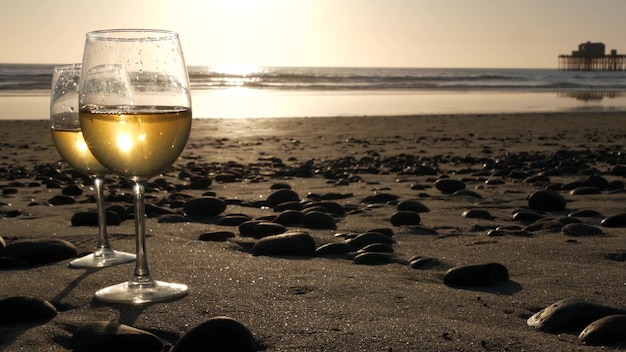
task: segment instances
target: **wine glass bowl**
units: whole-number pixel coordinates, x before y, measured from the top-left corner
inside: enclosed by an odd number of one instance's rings
[[[81,70],[81,64],[54,66],[51,94],[50,115],[52,137],[57,150],[63,159],[73,168],[93,178],[98,215],[99,233],[96,249],[93,253],[71,261],[68,265],[72,268],[98,268],[131,262],[135,260],[134,254],[117,251],[113,250],[109,243],[106,231],[106,216],[103,199],[104,175],[109,171],[91,153],[86,144],[79,124],[78,103],[79,82]]]
[[[145,182],[170,166],[179,156],[186,144],[190,132],[192,119],[189,81],[178,35],[172,31],[123,29],[119,30],[106,30],[87,33],[83,56],[80,95],[80,123],[87,145],[98,161],[111,171],[133,181],[137,259],[133,276],[131,280],[96,291],[96,298],[107,302],[124,303],[143,303],[175,299],[187,295],[188,289],[187,285],[153,280],[148,267],[145,240]]]

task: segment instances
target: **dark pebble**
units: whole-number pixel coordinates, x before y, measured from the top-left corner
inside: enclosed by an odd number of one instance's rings
[[[333,214],[337,216],[340,216],[345,215],[345,210],[343,206],[338,203],[329,201],[320,201],[318,202],[313,202],[308,205],[304,207],[304,210],[311,207],[321,207],[325,209],[327,213]]]
[[[453,196],[464,196],[478,199],[482,199],[484,197],[478,193],[474,191],[464,189],[452,193]]]
[[[312,229],[336,229],[336,225],[335,220],[330,214],[322,212],[316,211],[312,211],[304,214],[303,219],[303,223],[304,227]]]
[[[94,211],[91,212],[78,212],[72,216],[71,221],[72,226],[90,226],[95,227],[99,226],[98,214]],[[119,226],[122,221],[117,213],[110,211],[106,211],[106,224],[110,226]]]
[[[229,317],[221,316],[214,317],[196,326],[182,336],[180,340],[175,345],[171,352],[193,352],[216,351],[247,352],[252,352],[257,350],[257,343],[255,338],[251,331],[243,324]]]
[[[29,266],[30,264],[27,262],[23,260],[16,258],[0,256],[0,269],[7,269],[24,268]]]
[[[346,254],[350,252],[354,249],[350,244],[343,242],[332,242],[334,243],[329,243],[322,245],[315,250],[315,256],[335,255],[339,255]]]
[[[189,188],[195,190],[203,190],[207,189],[212,185],[212,181],[209,177],[204,177],[202,178],[195,179],[189,184]]]
[[[238,228],[240,235],[246,237],[253,237],[254,235],[254,229],[256,225],[262,222],[267,222],[269,221],[264,221],[256,219],[254,220],[247,221],[239,225]]]
[[[0,324],[10,324],[22,322],[42,320],[48,320],[54,318],[57,314],[56,308],[48,301],[33,297],[27,296],[16,296],[14,297],[10,297],[0,300]]]
[[[303,224],[304,215],[301,211],[295,210],[285,210],[276,216],[273,220],[273,222],[286,226],[293,225]]]
[[[366,231],[364,232],[375,232],[391,237],[394,235],[394,230],[391,228],[375,228],[373,229],[369,229]]]
[[[282,183],[278,182],[280,183],[275,183],[270,186],[270,190],[288,189],[292,189],[291,185],[290,185],[286,183]]]
[[[435,229],[428,228],[420,225],[410,225],[412,226],[407,226],[405,229],[408,233],[416,235],[430,235],[435,236],[439,234]]]
[[[76,202],[74,198],[70,196],[62,195],[57,195],[48,200],[49,204],[54,206],[61,205],[68,205],[75,204]]]
[[[149,352],[159,352],[163,350],[164,346],[162,341],[155,335],[149,332],[126,325],[113,322],[103,321],[99,321],[86,324],[78,329],[72,337],[71,344],[74,351],[79,352],[96,351],[100,352],[109,351],[126,351]]]
[[[210,232],[201,234],[198,239],[202,241],[223,241],[229,238],[234,238],[235,236],[236,235],[232,232],[228,231],[217,231],[213,232]]]
[[[190,222],[190,219],[186,217],[183,215],[178,214],[174,214],[172,215],[168,215],[162,216],[158,218],[158,223],[171,223],[169,224],[178,223],[185,223]]]
[[[452,194],[458,191],[465,189],[465,184],[462,180],[447,178],[440,178],[435,183],[435,187],[444,194]]]
[[[395,210],[402,211],[427,212],[429,212],[429,208],[426,206],[421,202],[417,200],[406,200],[398,203]]]
[[[608,227],[626,227],[626,214],[619,214],[611,216],[604,218],[601,222],[601,226]]]
[[[408,264],[410,268],[423,270],[424,269],[428,269],[432,268],[441,264],[440,261],[435,258],[425,257],[421,257],[413,259]]]
[[[276,256],[296,256],[311,257],[315,254],[316,246],[314,239],[306,232],[301,232],[289,232],[277,235],[269,236],[261,239],[253,246],[252,251],[253,255]]]
[[[495,218],[486,210],[484,209],[470,209],[462,213],[462,217],[469,218],[474,218],[490,220]]]
[[[226,226],[238,226],[247,221],[249,221],[253,219],[249,216],[245,214],[228,214],[223,216],[218,220],[217,225]]]
[[[188,200],[184,203],[183,208],[184,212],[189,216],[214,216],[218,215],[223,212],[226,208],[226,203],[222,200],[218,198],[212,197],[202,197]]]
[[[11,243],[6,246],[2,251],[3,256],[15,258],[26,261],[31,265],[41,264],[55,262],[76,257],[77,255],[77,250],[70,242],[59,239],[44,239],[40,240],[24,240]]]
[[[412,225],[419,225],[421,220],[420,213],[413,211],[397,211],[390,217],[390,221],[393,226]]]
[[[626,165],[616,165],[608,172],[613,176],[625,176],[626,174]]]
[[[569,332],[573,331],[577,332],[581,331],[591,323],[606,316],[617,314],[626,314],[626,310],[603,305],[598,303],[592,302],[577,298],[567,298],[554,303],[531,316],[527,321],[527,325],[542,331],[553,333],[565,332]]]
[[[366,265],[377,265],[386,264],[392,261],[393,257],[392,253],[370,252],[365,252],[356,255],[353,259],[353,264]]]
[[[571,223],[566,225],[561,228],[561,233],[568,236],[598,236],[603,234],[602,230],[594,226],[582,223]]]
[[[349,244],[356,250],[360,249],[368,245],[375,243],[381,243],[392,244],[396,242],[389,236],[376,232],[366,232],[346,241]]]
[[[372,243],[361,248],[356,252],[359,253],[372,252],[387,253],[394,253],[394,249],[393,248],[390,244],[384,243]]]
[[[273,208],[280,204],[287,202],[291,202],[295,201],[297,202],[301,200],[298,194],[294,191],[290,189],[280,189],[268,195],[267,200],[267,207]]]
[[[301,201],[289,201],[277,205],[272,209],[276,212],[281,212],[287,210],[302,210],[304,206]]]
[[[504,265],[497,263],[485,263],[487,264],[464,265],[455,267],[448,270],[445,274],[443,279],[445,284],[450,286],[473,287],[487,286],[497,282],[508,281],[509,279],[508,269]]]
[[[79,196],[83,194],[83,186],[81,185],[73,184],[75,185],[70,185],[63,188],[62,189],[62,194],[68,196]]]
[[[588,209],[584,209],[582,210],[574,211],[568,214],[569,217],[581,217],[586,218],[603,217],[602,214],[597,211]]]
[[[547,190],[540,190],[531,194],[528,198],[528,204],[529,208],[536,210],[545,211],[558,211],[566,209],[566,201],[564,197],[557,193],[553,191]]]
[[[602,192],[599,188],[592,186],[583,186],[572,189],[569,193],[571,195],[588,195],[601,194]]]
[[[261,222],[256,224],[253,229],[253,233],[252,237],[259,238],[285,233],[288,229],[283,225],[272,222]]]
[[[626,314],[617,314],[604,317],[595,321],[589,325],[580,333],[578,338],[580,342],[590,345],[602,345],[606,346],[626,342]]]

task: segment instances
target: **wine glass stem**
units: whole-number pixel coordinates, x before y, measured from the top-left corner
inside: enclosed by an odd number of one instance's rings
[[[152,282],[149,271],[146,253],[145,228],[145,186],[140,181],[136,181],[133,187],[135,220],[136,258],[133,282],[139,284]]]
[[[97,175],[94,179],[95,194],[98,216],[99,232],[98,241],[96,249],[96,255],[103,255],[107,251],[111,250],[111,248],[108,239],[107,232],[106,211],[104,205],[104,180],[102,176]]]

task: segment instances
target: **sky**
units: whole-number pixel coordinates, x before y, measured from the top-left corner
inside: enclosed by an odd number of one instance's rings
[[[392,67],[556,68],[558,54],[569,54],[585,41],[604,42],[607,50],[615,49],[626,54],[626,1],[621,0],[288,0],[44,0],[0,0],[0,63],[40,63],[57,64],[81,61],[85,32],[109,28],[153,28],[173,30],[179,33],[187,65],[323,66]]]

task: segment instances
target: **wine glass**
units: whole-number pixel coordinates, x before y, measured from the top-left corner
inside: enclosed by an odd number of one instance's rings
[[[81,69],[80,64],[55,66],[53,70],[50,110],[51,134],[57,150],[64,160],[73,168],[92,177],[94,185],[99,228],[99,232],[95,252],[69,262],[69,268],[98,268],[131,262],[136,259],[134,254],[112,250],[107,235],[103,191],[104,181],[103,177],[108,171],[102,164],[97,161],[87,147],[80,128],[78,112],[78,88]]]
[[[137,304],[175,299],[185,296],[189,288],[183,284],[158,281],[151,278],[147,260],[145,237],[145,182],[171,165],[179,156],[186,144],[190,132],[192,119],[189,80],[178,36],[172,31],[141,29],[118,29],[87,32],[83,56],[79,103],[80,107],[80,123],[87,145],[98,161],[111,171],[133,181],[133,189],[136,241],[136,263],[132,279],[97,291],[95,297],[106,302]]]

